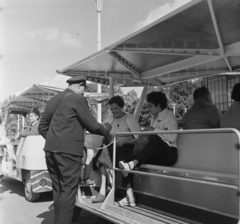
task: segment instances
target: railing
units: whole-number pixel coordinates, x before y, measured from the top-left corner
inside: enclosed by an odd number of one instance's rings
[[[116,137],[119,135],[146,135],[167,134],[182,134],[180,133],[189,134],[197,134],[224,133],[235,133],[237,137],[238,141],[238,147],[237,145],[238,153],[238,186],[231,184],[218,183],[210,180],[202,180],[194,179],[188,176],[185,176],[179,177],[167,175],[166,173],[151,173],[134,170],[131,170],[127,172],[138,174],[151,176],[155,176],[173,179],[179,180],[183,179],[187,181],[199,183],[208,184],[216,186],[225,187],[238,190],[238,195],[239,197],[240,181],[240,133],[238,130],[230,128],[223,128],[221,129],[208,129],[190,130],[186,130],[166,131],[162,131],[154,132],[156,131],[140,132],[122,132],[116,133],[116,136],[114,137],[113,144],[113,170],[116,171],[124,171],[121,169],[119,169],[115,167],[116,159]],[[111,204],[112,205],[114,204],[115,196],[115,172],[113,172],[113,182],[112,189],[110,193],[104,203],[102,207],[103,208],[105,207],[105,203]],[[239,209],[238,207],[239,214],[240,216],[240,200],[238,197],[238,201]],[[170,169],[180,170],[182,169],[174,168]],[[238,217],[238,224],[240,224],[240,221]],[[164,167],[165,170],[168,167]]]

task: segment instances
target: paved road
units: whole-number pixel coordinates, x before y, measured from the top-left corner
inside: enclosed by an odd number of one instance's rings
[[[23,184],[18,181],[8,177],[4,177],[3,181],[0,184],[0,223],[3,224],[54,224],[53,211],[48,210],[49,205],[52,204],[52,193],[46,193],[42,194],[38,202],[32,203],[26,201],[24,197],[24,191]],[[112,224],[110,222],[83,210],[82,211],[79,220],[73,224]]]

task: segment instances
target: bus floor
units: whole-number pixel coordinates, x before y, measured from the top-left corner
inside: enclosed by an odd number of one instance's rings
[[[82,197],[80,202],[79,200],[76,205],[86,210],[102,217],[112,222],[117,223],[126,223],[131,224],[135,223],[139,224],[144,223],[179,224],[183,224],[187,223],[196,224],[202,223],[207,224],[237,224],[238,220],[236,219],[196,208],[178,203],[154,197],[144,194],[137,192],[135,194],[137,201],[137,206],[133,207],[126,206],[122,208],[112,205],[106,205],[104,209],[102,207],[103,203],[92,203],[92,199],[96,194],[99,190],[99,186],[93,187],[81,186]],[[124,197],[124,189],[119,188],[115,192],[115,201],[118,201],[119,199]]]

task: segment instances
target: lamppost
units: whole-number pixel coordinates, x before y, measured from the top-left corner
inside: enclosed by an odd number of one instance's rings
[[[186,114],[187,110],[186,106],[184,109],[184,114]]]
[[[98,20],[98,24],[97,41],[97,49],[98,51],[101,50],[101,13],[103,6],[103,0],[95,0],[96,9],[97,11]],[[102,123],[102,112],[101,103],[99,103],[98,106],[98,114],[97,112],[98,116],[97,116],[98,118],[98,122]],[[101,93],[101,84],[98,84],[97,92],[100,93]]]
[[[175,108],[177,104],[175,103],[171,103],[171,104],[173,108],[173,112],[175,116],[176,111]]]

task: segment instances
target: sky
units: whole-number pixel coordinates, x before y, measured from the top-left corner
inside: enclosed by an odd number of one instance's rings
[[[69,77],[57,74],[55,70],[60,70],[96,52],[97,50],[97,14],[95,6],[95,0],[0,0],[0,102],[14,94],[18,95],[35,84],[45,85],[63,88],[67,88],[66,81]],[[191,0],[104,0],[101,16],[102,26],[101,33],[102,49],[116,42],[169,13],[171,11],[190,1]],[[131,89],[123,88],[124,94]],[[135,90],[140,94],[141,88]]]

